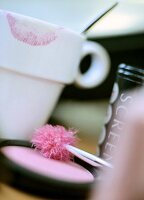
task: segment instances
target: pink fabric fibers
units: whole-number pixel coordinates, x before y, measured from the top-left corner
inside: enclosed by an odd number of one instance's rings
[[[55,159],[56,160],[67,161],[73,158],[73,156],[65,147],[65,145],[75,145],[78,139],[76,136],[77,131],[75,130],[70,129],[66,130],[63,126],[56,126],[48,125],[48,124],[40,128],[35,131],[32,139],[32,143],[35,148],[35,149],[39,150],[42,155],[47,158]]]

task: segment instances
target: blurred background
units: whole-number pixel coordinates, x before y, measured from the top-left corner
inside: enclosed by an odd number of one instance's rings
[[[75,1],[65,0],[57,1],[59,0],[34,0],[27,0],[23,1],[13,0],[0,0],[0,8],[17,12],[42,19],[54,23],[71,28],[79,32],[84,32],[88,40],[101,44],[107,51],[110,57],[111,62],[111,66],[109,74],[103,83],[96,88],[84,90],[78,88],[73,85],[66,86],[56,107],[51,117],[50,122],[56,124],[61,124],[67,127],[73,127],[79,130],[80,143],[80,147],[90,152],[94,153],[98,152],[97,147],[98,140],[101,136],[101,131],[108,104],[116,74],[117,68],[120,63],[124,63],[139,66],[144,66],[144,0],[125,0],[121,1],[109,0],[79,0]],[[87,70],[91,62],[91,55],[87,55],[81,62],[80,66],[83,73]]]
[[[85,33],[88,39],[88,40],[95,41],[101,44],[108,52],[110,56],[111,62],[111,67],[110,72],[108,76],[104,82],[98,87],[92,89],[84,90],[79,89],[72,85],[66,87],[62,95],[61,101],[60,101],[53,114],[54,118],[63,123],[76,127],[80,130],[80,135],[82,138],[82,144],[81,144],[83,148],[87,147],[90,152],[96,152],[97,142],[100,136],[107,107],[116,75],[117,68],[120,63],[124,63],[136,66],[144,66],[144,0],[124,0],[118,2],[118,4],[91,27]],[[91,57],[87,56],[82,60],[81,65],[81,69],[84,73],[91,61]]]

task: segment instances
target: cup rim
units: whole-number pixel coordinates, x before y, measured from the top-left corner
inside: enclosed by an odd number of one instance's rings
[[[40,24],[46,26],[50,26],[54,28],[58,28],[63,29],[63,30],[72,34],[74,34],[80,37],[84,38],[85,36],[82,32],[80,35],[80,33],[74,30],[67,27],[64,27],[55,23],[46,21],[46,20],[39,19],[39,18],[28,15],[23,14],[18,12],[10,11],[11,10],[0,9],[0,13],[2,13],[4,15],[8,14],[12,14],[12,15],[20,17],[25,19],[31,22],[33,22],[37,24]]]
[[[14,12],[4,10],[0,10],[0,23],[3,28],[0,34],[0,42],[3,49],[0,50],[0,56],[1,58],[0,63],[0,67],[8,70],[12,70],[23,74],[27,74],[33,76],[66,84],[70,84],[74,82],[77,74],[77,68],[79,65],[81,54],[82,47],[84,39],[84,35],[77,32],[66,27],[61,27],[60,25],[48,22],[34,17],[28,16]],[[15,18],[12,20],[7,18],[7,14],[11,14]]]

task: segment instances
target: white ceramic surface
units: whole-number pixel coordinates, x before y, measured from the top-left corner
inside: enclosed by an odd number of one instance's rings
[[[92,43],[84,43],[84,37],[78,33],[50,23],[26,16],[7,11],[0,10],[0,25],[1,29],[0,34],[0,89],[1,96],[0,101],[0,137],[4,138],[23,139],[29,139],[33,133],[34,129],[44,124],[49,119],[63,88],[66,84],[70,84],[76,81],[80,87],[88,88],[97,86],[104,80],[109,70],[109,59],[107,52],[103,51],[102,47],[94,50]],[[90,53],[95,54],[92,59],[92,64],[87,72],[83,76],[79,69],[79,63],[82,56]],[[82,46],[89,46],[89,49],[85,48],[82,49]],[[79,78],[85,76],[84,81]]]

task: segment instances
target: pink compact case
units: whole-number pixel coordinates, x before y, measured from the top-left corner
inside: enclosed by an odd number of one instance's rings
[[[5,185],[23,194],[31,195],[37,198],[51,199],[76,199],[78,200],[83,199],[83,200],[88,198],[90,190],[95,178],[96,174],[96,170],[91,166],[83,161],[79,160],[78,158],[74,158],[74,161],[64,162],[46,158],[41,155],[38,151],[33,148],[31,143],[26,141],[12,140],[0,140],[0,169],[1,173],[0,180],[1,184]]]

